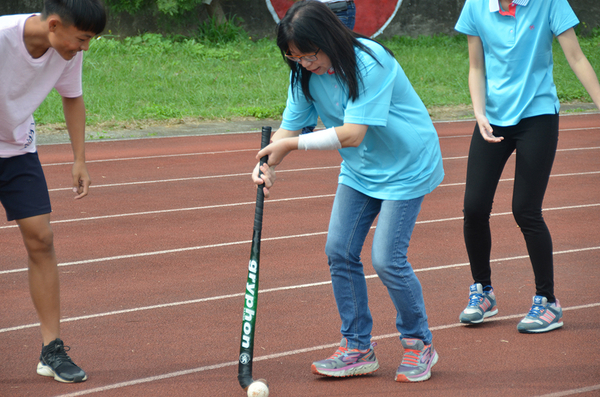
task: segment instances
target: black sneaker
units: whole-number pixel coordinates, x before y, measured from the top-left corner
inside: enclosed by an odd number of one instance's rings
[[[57,339],[45,346],[43,346],[39,361],[37,368],[37,372],[39,375],[51,377],[60,382],[69,383],[84,382],[87,378],[86,373],[76,365],[72,361],[66,352],[71,349],[67,346],[66,347],[61,339]]]

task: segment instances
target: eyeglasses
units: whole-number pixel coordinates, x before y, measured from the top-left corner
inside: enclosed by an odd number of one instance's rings
[[[290,54],[289,52],[284,55],[290,60],[298,63],[304,60],[309,62],[313,62],[317,60],[317,55],[320,50],[319,48],[314,54],[310,54],[301,56],[295,56]]]

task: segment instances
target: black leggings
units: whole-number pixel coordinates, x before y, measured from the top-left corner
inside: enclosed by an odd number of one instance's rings
[[[555,302],[552,247],[552,239],[542,216],[542,204],[554,159],[558,140],[558,114],[537,116],[524,119],[514,126],[505,127],[493,126],[495,136],[503,136],[504,140],[499,143],[488,143],[482,137],[476,124],[472,139],[468,158],[466,188],[464,202],[464,236],[472,274],[475,283],[481,283],[484,287],[491,284],[490,252],[492,243],[489,221],[495,192],[504,167],[508,159],[516,148],[516,164],[512,203],[513,215],[523,234],[535,276],[536,295],[545,296],[549,302]]]

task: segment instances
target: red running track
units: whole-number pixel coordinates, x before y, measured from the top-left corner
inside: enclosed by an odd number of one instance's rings
[[[75,362],[88,372],[89,380],[81,384],[66,385],[34,374],[41,345],[37,319],[29,297],[24,249],[15,223],[0,222],[1,257],[0,276],[2,311],[0,317],[0,396],[245,396],[236,379],[245,284],[256,193],[249,176],[260,141],[259,133],[89,142],[86,151],[93,183],[89,197],[74,202],[70,186],[70,145],[39,146],[39,151],[49,185],[54,212],[52,216],[62,284],[62,335]],[[533,276],[523,240],[509,211],[514,163],[509,162],[498,189],[493,214],[493,272],[500,314],[479,326],[469,327],[458,324],[458,315],[467,303],[471,280],[462,235],[462,202],[467,154],[473,121],[437,123],[447,176],[442,185],[426,197],[413,237],[408,257],[422,282],[434,343],[441,357],[429,381],[415,384],[394,383],[394,374],[403,352],[394,326],[395,310],[370,264],[370,235],[363,256],[368,282],[380,370],[371,376],[343,379],[320,378],[310,374],[310,362],[328,357],[338,344],[340,323],[333,297],[324,250],[329,213],[335,191],[340,158],[332,153],[314,152],[292,153],[279,168],[277,184],[265,206],[258,315],[255,343],[254,377],[268,379],[272,396],[385,396],[417,393],[421,396],[552,396],[600,394],[600,221],[600,113],[561,117],[559,148],[543,210],[554,239],[556,292],[564,308],[564,328],[543,335],[519,335],[515,326],[529,309],[534,291]]]

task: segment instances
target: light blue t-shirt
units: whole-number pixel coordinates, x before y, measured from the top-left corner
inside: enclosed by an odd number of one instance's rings
[[[339,182],[373,198],[388,200],[408,200],[428,194],[442,181],[444,174],[438,137],[427,110],[398,63],[384,48],[372,40],[360,39],[376,56],[380,64],[368,54],[356,47],[357,67],[362,80],[358,100],[349,100],[347,87],[337,79],[335,74],[311,75],[309,86],[314,102],[307,101],[299,85],[293,92],[289,87],[287,106],[283,114],[282,129],[298,130],[307,125],[316,125],[318,115],[325,126],[329,128],[349,123],[367,125],[368,129],[360,146],[339,149],[342,159]]]
[[[579,23],[567,0],[516,0],[515,16],[501,15],[497,10],[498,0],[467,0],[455,28],[460,33],[480,37],[483,45],[486,75],[486,115],[491,124],[502,126],[516,125],[521,119],[538,115],[558,113],[560,107],[553,78],[552,42],[554,36],[558,36]]]

